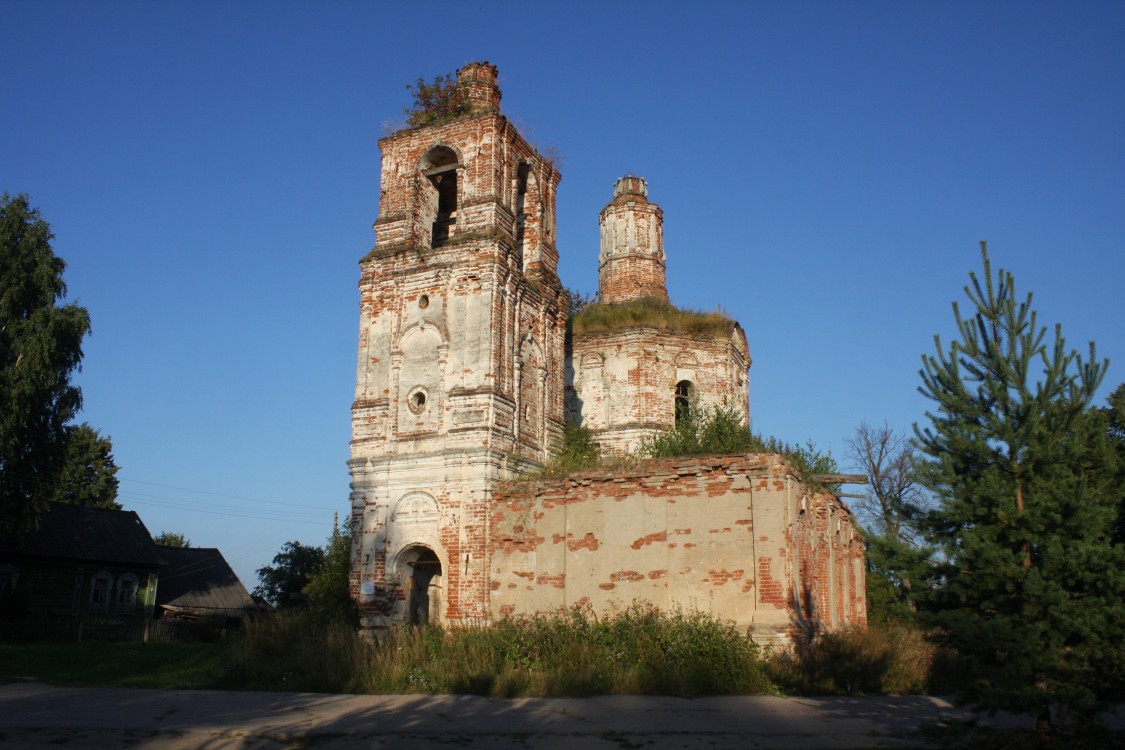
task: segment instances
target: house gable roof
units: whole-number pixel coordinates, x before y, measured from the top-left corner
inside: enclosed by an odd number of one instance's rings
[[[217,548],[178,547],[159,547],[160,551],[169,564],[169,569],[162,574],[157,589],[156,604],[171,610],[196,615],[219,614],[237,616],[259,608]]]
[[[136,512],[132,511],[92,508],[59,503],[50,503],[48,510],[40,515],[38,528],[29,532],[9,548],[12,557],[51,559],[72,562],[111,564],[157,569],[163,564],[161,552]]]

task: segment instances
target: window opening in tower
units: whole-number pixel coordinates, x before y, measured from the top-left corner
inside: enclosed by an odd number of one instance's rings
[[[456,222],[457,204],[457,171],[452,169],[448,171],[430,175],[429,179],[437,191],[437,210],[432,230],[432,247],[438,247],[448,240],[450,232],[450,226]]]

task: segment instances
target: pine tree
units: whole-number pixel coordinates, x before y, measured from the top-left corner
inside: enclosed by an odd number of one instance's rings
[[[79,367],[82,355],[81,343],[90,326],[87,310],[74,304],[60,304],[67,291],[62,276],[66,264],[52,251],[50,227],[30,205],[26,194],[12,197],[5,193],[0,199],[0,533],[22,533],[33,526],[56,486],[66,452],[65,426],[81,408],[81,392],[71,381],[71,375]]]
[[[1108,397],[1108,406],[1102,410],[1107,420],[1110,440],[1117,453],[1120,472],[1125,473],[1125,383],[1121,383]],[[1118,506],[1113,535],[1115,542],[1125,544],[1125,490],[1118,495]],[[1125,485],[1124,477],[1121,485]]]
[[[1097,361],[1092,342],[1087,360],[1067,348],[1058,326],[1050,342],[1031,307],[1031,295],[1018,301],[1012,275],[1001,269],[994,279],[986,247],[982,242],[984,276],[964,288],[974,311],[967,319],[953,303],[959,337],[946,351],[936,336],[937,356],[925,356],[920,391],[937,405],[926,428],[914,427],[922,454],[921,477],[938,501],[922,522],[923,532],[943,553],[938,586],[933,593],[934,618],[941,631],[972,665],[973,673],[964,693],[983,708],[1037,713],[1040,728],[1049,727],[1051,704],[1080,716],[1090,713],[1121,694],[1125,654],[1125,552],[1111,537],[1120,482],[1103,412],[1090,404],[1108,363]]]

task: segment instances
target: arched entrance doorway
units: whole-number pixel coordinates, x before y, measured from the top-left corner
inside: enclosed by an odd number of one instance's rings
[[[406,606],[405,621],[407,625],[414,626],[422,625],[432,620],[440,622],[442,607],[442,569],[440,561],[431,549],[424,547],[415,547],[406,551],[403,558],[406,574]]]

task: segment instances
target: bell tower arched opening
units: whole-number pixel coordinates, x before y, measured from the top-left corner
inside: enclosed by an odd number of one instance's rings
[[[456,223],[458,204],[458,160],[455,152],[447,146],[435,146],[426,153],[422,160],[421,168],[426,179],[422,187],[426,198],[426,204],[423,208],[427,217],[431,217],[431,247],[439,247],[447,241],[451,232],[451,225]]]

